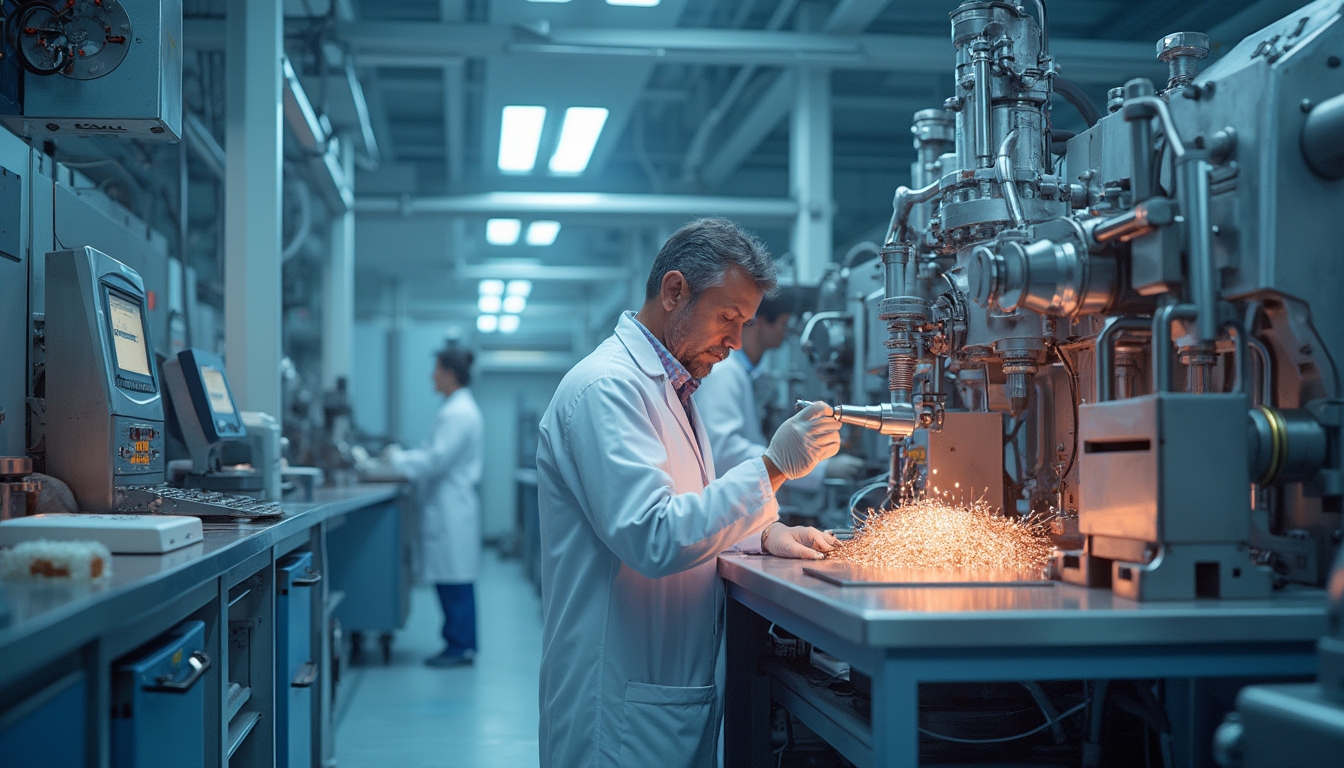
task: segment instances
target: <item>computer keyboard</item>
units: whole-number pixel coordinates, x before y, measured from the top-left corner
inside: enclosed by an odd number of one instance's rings
[[[211,491],[180,488],[166,484],[144,486],[129,486],[117,489],[117,511],[137,513],[170,514],[204,517],[223,517],[252,518],[280,516],[283,511],[279,504],[247,497]]]

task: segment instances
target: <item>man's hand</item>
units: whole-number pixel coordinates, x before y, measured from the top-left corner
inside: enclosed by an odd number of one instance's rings
[[[761,535],[762,548],[767,552],[778,557],[819,560],[839,545],[839,540],[831,534],[811,527],[804,526],[790,527],[776,521],[766,528]]]
[[[838,454],[827,461],[826,466],[826,477],[833,478],[851,480],[859,477],[863,472],[865,465],[864,460],[858,457],[844,454]]]
[[[835,455],[839,451],[841,423],[831,417],[832,409],[824,402],[816,401],[783,423],[772,438],[766,452],[767,470],[772,464],[788,479],[797,479],[806,475],[822,460]]]

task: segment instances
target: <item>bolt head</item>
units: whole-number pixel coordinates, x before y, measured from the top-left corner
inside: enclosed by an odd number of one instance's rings
[[[1187,56],[1199,59],[1206,58],[1210,50],[1210,41],[1207,34],[1196,32],[1177,32],[1164,36],[1157,43],[1156,49],[1158,60],[1167,61],[1177,56]]]

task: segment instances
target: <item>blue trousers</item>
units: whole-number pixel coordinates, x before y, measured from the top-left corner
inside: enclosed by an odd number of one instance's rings
[[[442,635],[450,652],[457,653],[476,650],[477,646],[474,584],[436,584],[437,593],[440,601],[444,616]]]

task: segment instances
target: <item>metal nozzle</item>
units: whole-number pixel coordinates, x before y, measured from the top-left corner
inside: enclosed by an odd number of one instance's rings
[[[831,418],[846,424],[873,430],[883,435],[905,437],[912,434],[917,425],[916,411],[911,403],[886,403],[873,406],[841,405],[832,406]],[[795,410],[800,411],[811,405],[813,401],[798,400],[795,404]]]

